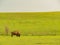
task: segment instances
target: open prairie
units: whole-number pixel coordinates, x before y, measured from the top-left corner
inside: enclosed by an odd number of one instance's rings
[[[30,12],[22,12],[18,13],[14,12],[16,13],[0,13],[0,36],[1,34],[0,39],[0,45],[60,45],[60,12],[32,12],[34,13]],[[14,31],[17,30],[21,33],[21,37],[15,37],[17,36],[11,37],[10,34],[13,30]],[[7,36],[5,35],[6,31],[5,33],[5,27],[9,28],[8,29],[9,36]],[[1,35],[2,34],[4,35]]]
[[[22,35],[33,35],[31,34],[36,35],[47,35],[45,34],[50,35],[50,34],[54,35],[57,34],[55,35],[60,35],[60,12],[22,12],[18,13],[0,13],[0,32],[3,33],[5,32],[5,27],[6,25],[9,30],[9,32],[16,30],[19,30],[20,31]]]

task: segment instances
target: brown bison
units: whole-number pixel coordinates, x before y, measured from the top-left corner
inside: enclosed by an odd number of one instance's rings
[[[12,31],[14,32],[11,32],[11,33],[12,38],[15,34],[17,37],[20,37],[20,32],[16,31]]]

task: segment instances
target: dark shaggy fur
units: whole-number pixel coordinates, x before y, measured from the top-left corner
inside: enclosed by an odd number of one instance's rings
[[[20,33],[16,31],[12,32],[11,31],[11,36],[12,38],[15,34],[17,37],[20,37]]]

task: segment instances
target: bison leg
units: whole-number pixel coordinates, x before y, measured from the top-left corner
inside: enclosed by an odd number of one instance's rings
[[[20,34],[16,35],[16,36],[20,37]]]
[[[11,33],[11,37],[13,37],[13,33]]]
[[[11,36],[12,37],[13,37],[12,33]]]

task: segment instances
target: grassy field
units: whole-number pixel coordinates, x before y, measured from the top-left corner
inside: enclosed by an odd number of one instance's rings
[[[5,36],[0,36],[0,45],[60,45],[60,36],[25,36],[17,37],[13,36],[15,37]]]
[[[13,31],[14,30],[19,30],[20,31],[22,35],[32,35],[30,34],[37,35],[42,35],[46,34],[44,35],[48,34],[47,35],[51,34],[55,34],[56,33],[58,35],[60,35],[60,12],[32,12],[34,13],[30,12],[21,12],[19,13],[0,13],[0,32],[4,33],[5,31],[5,26],[7,26],[9,30],[9,32]]]
[[[35,13],[29,12],[30,13],[25,12],[22,12],[18,13],[0,13],[0,33],[6,34],[5,33],[5,26],[6,28],[6,25],[9,30],[9,35],[11,31],[18,30],[21,32],[21,37],[19,37],[13,36],[15,37],[7,36],[0,36],[0,45],[60,45],[60,12],[33,12]],[[39,35],[48,35],[46,36],[37,36]],[[56,33],[57,36],[51,36],[54,34],[55,35]],[[29,35],[33,35],[32,34],[36,36],[31,36]],[[28,35],[30,36],[26,36],[27,35]],[[24,35],[24,36],[23,37],[23,35]]]

